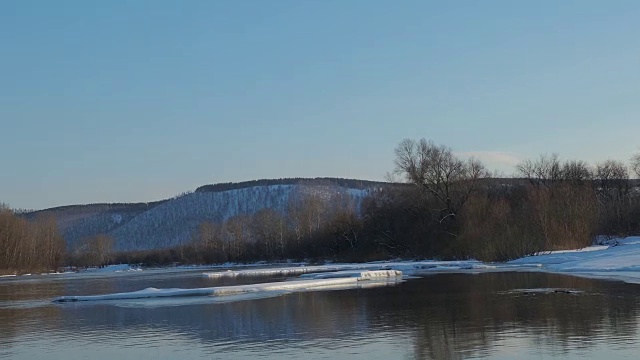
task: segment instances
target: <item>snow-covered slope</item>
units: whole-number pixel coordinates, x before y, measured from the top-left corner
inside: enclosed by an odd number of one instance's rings
[[[294,186],[277,186],[257,187],[213,193],[196,192],[179,197],[137,216],[127,223],[110,233],[116,240],[118,249],[122,250],[147,249],[169,247],[177,245],[189,239],[192,232],[203,221],[221,222],[233,216],[252,214],[263,208],[272,208],[283,212],[294,188]]]
[[[308,195],[315,195],[326,200],[339,195],[352,200],[358,208],[364,197],[369,193],[369,189],[357,189],[325,184],[319,185],[306,184],[302,185],[278,185],[256,186],[216,192],[199,191],[182,195],[166,201],[150,204],[123,204],[116,206],[100,205],[72,206],[48,211],[48,214],[55,216],[64,237],[71,248],[84,238],[106,233],[115,239],[116,250],[141,250],[171,247],[187,242],[198,225],[204,221],[221,222],[237,215],[251,215],[264,208],[271,208],[283,214],[289,203]]]

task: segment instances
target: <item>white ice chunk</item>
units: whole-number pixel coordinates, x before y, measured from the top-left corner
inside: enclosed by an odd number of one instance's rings
[[[301,275],[301,278],[314,279],[321,279],[344,278],[355,277],[361,280],[368,279],[376,279],[385,278],[402,277],[402,272],[398,270],[373,270],[369,271],[353,270],[342,271],[321,273],[305,274]]]
[[[475,260],[461,261],[430,261],[385,262],[350,264],[338,264],[311,266],[273,268],[234,270],[204,273],[203,276],[210,278],[219,278],[249,276],[283,276],[288,277],[306,274],[330,272],[363,270],[396,270],[404,272],[411,275],[415,272],[434,271],[449,271],[487,269],[496,267],[492,265],[487,265]]]
[[[391,271],[384,274],[381,272],[373,272],[370,274],[366,271],[357,276],[343,277],[324,279],[302,280],[243,285],[188,289],[164,289],[148,288],[143,290],[131,292],[86,296],[68,296],[58,297],[52,301],[57,302],[97,301],[112,300],[138,299],[147,298],[178,297],[199,296],[217,296],[234,295],[260,292],[306,290],[344,286],[345,285],[357,285],[358,282],[379,278],[395,276],[396,277],[401,277],[402,273],[398,271]]]
[[[236,270],[238,271],[229,270],[222,272],[212,272],[203,274],[203,276],[211,278],[221,278],[230,277],[251,276],[295,276],[310,273],[328,272],[344,270],[345,269],[364,269],[368,267],[366,265],[352,264],[341,264],[339,265],[305,266],[294,267],[272,268],[254,269]]]

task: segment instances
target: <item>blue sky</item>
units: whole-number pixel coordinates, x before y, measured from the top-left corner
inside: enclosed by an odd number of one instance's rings
[[[640,1],[383,1],[371,0],[85,1],[5,0],[0,3],[0,201],[17,208],[41,208],[76,203],[149,201],[173,196],[203,184],[264,178],[332,176],[378,180],[393,169],[393,148],[404,138],[426,138],[449,146],[462,155],[477,155],[490,167],[509,173],[516,161],[556,151],[564,159],[579,158],[593,163],[610,158],[626,161],[640,146]]]

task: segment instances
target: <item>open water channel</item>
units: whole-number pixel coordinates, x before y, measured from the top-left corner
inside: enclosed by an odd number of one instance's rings
[[[275,293],[268,296],[220,299],[176,299],[169,301],[140,300],[136,301],[117,300],[98,302],[55,304],[51,300],[62,295],[90,295],[134,291],[146,288],[195,288],[287,280],[278,277],[208,279],[201,276],[202,270],[163,269],[107,274],[36,275],[0,279],[0,359],[99,359],[103,360],[144,359],[379,359],[463,359],[470,358],[521,359],[559,358],[568,359],[640,359],[640,285],[611,281],[594,280],[537,272],[462,274],[437,274],[379,287],[285,293]]]

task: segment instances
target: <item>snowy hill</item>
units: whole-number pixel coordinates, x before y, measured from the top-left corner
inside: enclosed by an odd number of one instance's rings
[[[171,247],[189,241],[194,230],[204,221],[221,222],[237,215],[251,215],[264,208],[271,208],[283,214],[290,202],[311,194],[327,199],[337,196],[347,197],[358,206],[362,200],[371,190],[385,184],[356,180],[344,180],[340,183],[326,179],[283,179],[279,180],[264,180],[244,183],[211,185],[200,187],[195,192],[182,195],[171,199],[150,203],[74,205],[38,211],[25,214],[29,219],[44,215],[53,215],[69,247],[73,248],[82,239],[100,234],[106,234],[114,238],[116,250],[141,250]]]

